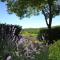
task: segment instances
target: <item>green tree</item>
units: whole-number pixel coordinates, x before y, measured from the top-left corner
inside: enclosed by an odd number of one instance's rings
[[[39,14],[41,10],[43,14],[45,18],[45,19],[49,32],[48,31],[49,35],[48,33],[49,37],[50,40],[50,34],[50,33],[52,21],[52,18],[56,16],[57,15],[59,15],[60,9],[59,5],[58,5],[55,3],[59,0],[1,0],[2,2],[6,2],[6,3],[8,10],[9,13],[14,13],[21,18],[33,16],[31,15],[39,15]],[[49,41],[53,42],[52,41],[52,40]]]
[[[48,32],[49,38],[49,43],[53,43],[53,40],[50,39],[51,37],[51,28],[52,22],[52,18],[60,14],[60,5],[56,3],[59,1],[57,0],[47,0],[48,4],[47,4],[43,7],[42,12],[45,18],[46,23],[48,27]]]

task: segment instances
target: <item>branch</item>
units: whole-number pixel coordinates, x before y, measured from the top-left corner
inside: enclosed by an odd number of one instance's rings
[[[47,26],[49,25],[47,19],[45,17],[45,19]]]
[[[43,15],[44,15],[47,26],[49,25],[47,19],[47,17],[43,9],[42,11]]]
[[[49,14],[49,25],[51,28],[52,21],[52,17],[53,17],[52,13],[51,9],[52,10],[51,6],[52,7],[51,1],[50,3],[50,0],[48,0],[49,10],[50,11]]]

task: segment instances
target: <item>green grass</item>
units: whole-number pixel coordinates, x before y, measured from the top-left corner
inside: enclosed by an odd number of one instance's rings
[[[41,54],[37,55],[36,54],[36,59],[34,60],[60,60],[60,40],[59,40],[53,44],[49,45],[49,46],[48,50],[47,48],[44,48],[45,52],[42,51]]]
[[[22,32],[21,32],[23,36],[31,36],[36,37],[37,36],[40,29],[38,28],[27,28],[29,29],[25,28],[27,29],[22,29]]]
[[[54,44],[49,46],[49,60],[60,60],[60,40],[54,43]]]
[[[48,48],[47,47],[43,47],[43,50],[39,53],[41,54],[36,55],[36,56],[35,60],[48,60]]]
[[[36,33],[24,32],[21,34],[24,36],[30,37],[28,36],[37,37],[38,34]]]

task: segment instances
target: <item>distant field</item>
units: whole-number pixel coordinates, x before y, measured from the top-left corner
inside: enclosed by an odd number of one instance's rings
[[[26,29],[23,29],[22,31],[22,35],[25,36],[31,36],[36,37],[37,36],[40,29],[41,28],[30,28]]]
[[[32,36],[36,37],[40,32],[40,31],[48,28],[45,27],[43,28],[28,28],[22,29],[22,32],[21,32],[23,36]],[[54,30],[59,29],[60,29],[60,26],[53,26],[52,29],[56,29]]]

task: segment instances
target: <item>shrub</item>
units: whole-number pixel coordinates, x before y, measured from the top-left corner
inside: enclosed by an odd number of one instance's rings
[[[55,41],[60,39],[60,26],[55,26],[57,27],[52,27],[51,31],[50,35],[51,33],[50,38],[51,40],[55,40]],[[38,36],[39,41],[40,40],[42,35],[45,34],[44,36],[45,40],[48,40],[48,28],[43,28],[41,29],[40,30]]]

